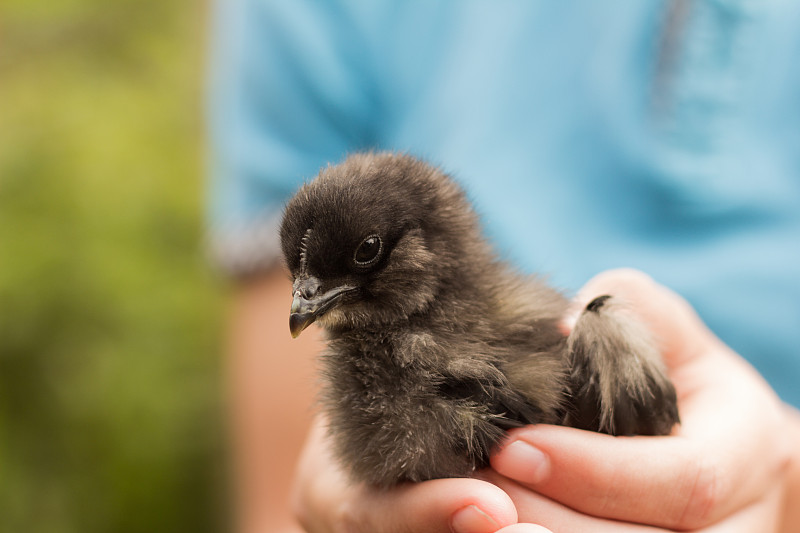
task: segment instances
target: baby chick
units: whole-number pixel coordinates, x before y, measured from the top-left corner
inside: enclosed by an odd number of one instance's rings
[[[674,388],[666,376],[659,352],[646,332],[611,294],[597,297],[584,310],[568,336],[558,327],[570,304],[566,297],[535,277],[522,275],[498,259],[482,234],[479,220],[461,188],[442,171],[410,156],[390,153],[363,153],[350,156],[343,163],[323,169],[315,180],[305,184],[287,204],[280,231],[282,250],[294,283],[289,328],[294,337],[315,321],[327,331],[328,349],[322,356],[322,402],[335,452],[356,480],[384,487],[400,482],[467,476],[488,463],[488,458],[510,428],[537,423],[559,424],[616,435],[664,435],[679,421]]]

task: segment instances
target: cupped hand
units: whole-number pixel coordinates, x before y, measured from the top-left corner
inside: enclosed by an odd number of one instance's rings
[[[792,450],[788,436],[786,410],[758,373],[713,335],[684,300],[639,272],[624,270],[605,273],[592,280],[581,292],[581,302],[606,293],[622,298],[647,323],[661,343],[670,376],[676,386],[682,423],[668,437],[615,437],[555,426],[530,426],[513,431],[503,448],[492,458],[493,471],[485,472],[485,479],[492,481],[513,499],[521,522],[536,522],[558,532],[587,531],[652,531],[654,527],[672,530],[766,532],[779,530],[784,474]]]
[[[580,300],[588,301],[599,294],[612,293],[626,301],[660,339],[670,376],[677,388],[682,422],[669,437],[615,437],[555,426],[530,426],[512,432],[506,444],[492,459],[493,468],[480,472],[480,479],[445,479],[402,485],[384,492],[349,482],[330,455],[322,421],[318,421],[302,454],[294,490],[294,511],[309,532],[396,532],[437,531],[522,533],[547,531],[543,525],[558,533],[578,532],[678,530],[748,532],[777,531],[780,526],[785,468],[791,452],[785,409],[759,374],[709,332],[685,300],[636,271],[614,271],[598,276],[585,287]]]

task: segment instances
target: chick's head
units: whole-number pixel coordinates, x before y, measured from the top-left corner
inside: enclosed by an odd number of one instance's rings
[[[303,185],[286,206],[280,231],[282,251],[293,281],[293,299],[290,318],[292,336],[298,335],[315,320],[328,329],[376,327],[393,323],[425,310],[452,278],[459,265],[479,251],[479,230],[476,218],[462,190],[441,171],[410,156],[386,153],[353,154],[342,163],[322,170],[317,178]]]

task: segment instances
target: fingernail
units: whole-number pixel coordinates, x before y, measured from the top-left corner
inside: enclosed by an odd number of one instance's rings
[[[506,463],[513,466],[513,475],[509,475],[509,472],[503,472],[503,474],[516,480],[531,484],[539,483],[545,480],[549,476],[550,470],[550,461],[546,454],[537,448],[526,442],[521,440],[517,440],[506,446],[502,452]]]
[[[476,533],[491,532],[497,530],[499,525],[492,517],[474,505],[469,505],[454,513],[450,522],[450,526],[453,533]]]

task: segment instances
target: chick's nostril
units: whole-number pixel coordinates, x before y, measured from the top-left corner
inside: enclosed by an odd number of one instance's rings
[[[316,294],[318,291],[318,287],[305,287],[301,289],[301,293],[304,298],[308,300],[312,299]]]
[[[295,292],[299,291],[303,298],[309,300],[316,296],[319,291],[320,287],[320,281],[313,277],[309,277],[298,281],[295,285]]]

